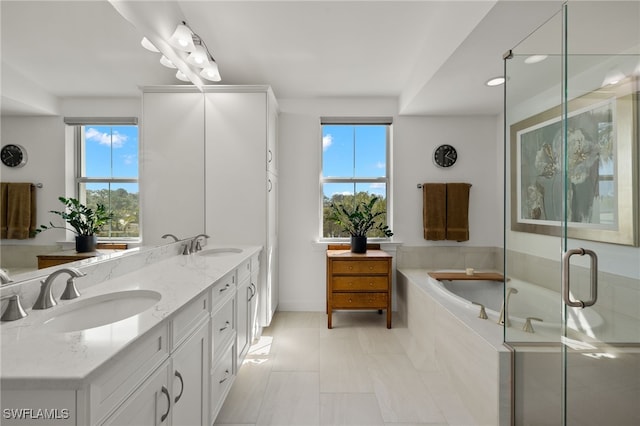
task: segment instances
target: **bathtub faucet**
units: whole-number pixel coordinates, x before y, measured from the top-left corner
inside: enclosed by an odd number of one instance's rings
[[[508,316],[508,309],[509,299],[512,294],[517,294],[518,290],[512,287],[507,289],[507,293],[503,301],[499,318],[497,323],[506,327],[510,327],[510,322]]]

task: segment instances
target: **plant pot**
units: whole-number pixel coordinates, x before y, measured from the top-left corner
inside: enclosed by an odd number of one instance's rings
[[[76,252],[81,253],[92,252],[96,250],[97,240],[97,235],[80,235],[75,237],[76,247]]]
[[[354,253],[366,253],[367,249],[367,237],[365,236],[351,236],[351,252]]]

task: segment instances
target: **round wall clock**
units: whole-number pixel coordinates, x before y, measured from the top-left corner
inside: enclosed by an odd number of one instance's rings
[[[445,168],[450,167],[454,165],[457,159],[457,153],[456,149],[452,145],[444,144],[437,147],[434,151],[433,156],[433,160],[437,166]]]
[[[3,164],[9,167],[20,167],[24,166],[27,162],[27,153],[24,147],[20,145],[16,144],[8,144],[4,145],[0,151],[0,158]]]

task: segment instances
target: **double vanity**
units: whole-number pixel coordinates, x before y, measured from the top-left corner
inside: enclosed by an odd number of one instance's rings
[[[91,285],[81,285],[92,274],[74,279],[82,295],[72,300],[59,300],[68,275],[56,278],[52,293],[58,304],[48,309],[32,310],[30,304],[24,305],[29,316],[2,324],[1,416],[3,425],[51,424],[58,425],[211,425],[214,421],[256,333],[260,247],[246,246],[229,248],[207,245],[199,252],[187,255],[176,253],[156,261],[147,261],[140,267]]]

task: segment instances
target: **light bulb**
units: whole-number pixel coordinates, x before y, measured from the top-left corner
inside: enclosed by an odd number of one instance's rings
[[[217,64],[213,61],[210,61],[208,65],[200,71],[200,75],[207,80],[216,82],[221,81],[221,78]]]
[[[190,53],[186,59],[186,62],[190,64],[198,67],[203,68],[207,65],[209,61],[208,58],[208,54],[205,48],[201,44],[196,46],[195,45],[195,50]]]
[[[146,49],[150,51],[155,53],[159,53],[159,51],[146,37],[142,37],[144,38],[141,41],[141,45]]]
[[[177,68],[166,56],[162,55],[160,62],[163,66],[174,69]]]
[[[189,78],[181,71],[179,69],[176,73],[176,78],[182,81],[186,82],[190,82]]]
[[[195,50],[195,46],[193,42],[193,34],[191,30],[184,24],[177,25],[177,27],[172,36],[170,37],[169,42],[172,46],[183,51],[191,52]]]

